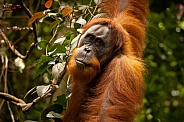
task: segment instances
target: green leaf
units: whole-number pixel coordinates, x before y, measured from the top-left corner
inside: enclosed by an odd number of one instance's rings
[[[38,63],[44,63],[52,60],[53,58],[50,57],[45,55],[43,55],[38,59]]]
[[[57,49],[54,53],[54,54],[61,53],[66,53],[66,50],[64,45],[58,45]]]
[[[49,62],[53,60],[54,59],[48,56],[42,55],[38,60],[38,62],[36,66],[36,71],[33,77],[34,78],[35,78],[41,74],[45,72],[45,70],[46,70],[52,65],[47,63],[49,63]]]
[[[63,24],[62,23],[58,29],[58,32],[62,31],[62,29],[66,26]]]
[[[66,51],[64,44],[60,45],[62,44],[56,44],[58,43],[55,44],[51,46],[50,45],[48,50],[50,53],[49,54],[55,55],[57,53],[65,53]],[[52,53],[51,54],[51,52],[52,52]]]
[[[63,106],[59,104],[55,104],[53,105],[52,105],[47,108],[42,112],[41,119],[44,120],[51,119],[47,117],[49,117],[48,115],[49,113],[50,112],[52,111],[53,114],[53,112],[58,114],[57,115],[61,113],[62,113],[63,109]],[[57,116],[55,117],[57,118],[59,117]],[[54,118],[54,117],[50,117],[52,118]]]
[[[49,63],[48,62],[53,60],[53,58],[48,56],[43,55],[36,61],[38,62],[36,66],[38,68],[45,63]]]
[[[66,31],[68,32],[64,33],[64,37],[67,37],[65,38],[69,40],[71,35],[71,31]]]
[[[61,21],[55,21],[50,24],[50,28],[51,30],[57,26],[60,22]]]
[[[61,96],[58,96],[56,101],[54,101],[55,104],[59,104],[66,108],[67,102],[66,97],[63,93]]]
[[[76,30],[80,28],[81,28],[81,24],[77,23],[74,23],[74,29]]]
[[[46,44],[49,42],[47,41],[41,41],[37,43],[38,47],[42,49],[40,50],[45,50],[46,46]]]
[[[46,71],[46,70],[52,65],[47,63],[49,62],[45,63],[39,67],[36,71],[36,72],[33,77],[34,78],[35,78]]]

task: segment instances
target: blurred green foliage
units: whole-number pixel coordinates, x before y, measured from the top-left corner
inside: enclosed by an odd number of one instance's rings
[[[145,60],[147,67],[146,83],[147,87],[144,103],[144,108],[141,114],[140,122],[146,121],[145,122],[151,121],[149,122],[183,122],[184,120],[183,116],[184,112],[184,98],[183,94],[184,86],[184,37],[184,31],[183,24],[184,20],[182,17],[179,21],[177,18],[179,11],[176,4],[173,2],[169,6],[162,11],[158,12],[153,12],[151,8],[150,9],[149,25],[147,35],[147,42],[145,50]],[[164,5],[164,1],[159,1],[162,2]]]

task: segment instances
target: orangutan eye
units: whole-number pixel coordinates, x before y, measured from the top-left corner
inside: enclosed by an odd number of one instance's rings
[[[97,46],[101,46],[103,43],[103,41],[99,38],[98,37],[95,41],[95,45]]]
[[[89,40],[94,40],[95,38],[95,36],[91,34],[88,34],[87,36],[86,34],[86,38]]]

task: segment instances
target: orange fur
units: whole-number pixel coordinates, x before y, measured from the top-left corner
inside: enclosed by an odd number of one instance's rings
[[[101,8],[108,14],[108,18],[101,18],[95,19],[90,22],[84,26],[84,32],[89,28],[94,25],[98,24],[102,24],[107,26],[111,29],[112,33],[112,37],[111,41],[113,42],[112,49],[113,58],[109,62],[106,66],[101,67],[99,62],[97,58],[93,56],[90,61],[92,65],[89,67],[85,67],[82,69],[76,66],[76,63],[74,59],[76,54],[79,53],[77,49],[73,51],[71,58],[68,64],[68,70],[73,79],[74,85],[70,104],[64,116],[63,121],[66,122],[132,122],[136,113],[139,109],[143,98],[145,89],[143,76],[144,68],[144,64],[142,60],[143,51],[143,47],[145,42],[146,18],[148,11],[148,0],[102,0]]]
[[[75,83],[76,83],[76,82],[80,84],[81,81],[82,84],[87,83],[93,79],[100,71],[100,63],[96,57],[91,58],[91,60],[89,61],[91,65],[87,67],[82,67],[78,68],[76,65],[75,59],[74,58],[76,53],[78,53],[78,51],[76,48],[72,53],[72,55],[69,63],[68,64],[67,69],[69,72],[69,74],[72,74],[72,78]]]
[[[80,113],[81,120],[85,122],[96,122],[94,121],[103,122],[116,122],[120,121],[127,122],[132,122],[134,118],[135,113],[137,112],[140,104],[141,104],[144,93],[144,84],[143,77],[141,73],[144,71],[144,67],[143,62],[138,59],[133,58],[135,57],[130,57],[119,55],[111,61],[111,62],[108,66],[106,71],[101,74],[101,78],[97,79],[97,84],[93,85],[92,86],[89,92],[92,97],[84,98],[87,101],[85,102],[86,106],[84,106],[80,109],[83,109],[85,111]]]

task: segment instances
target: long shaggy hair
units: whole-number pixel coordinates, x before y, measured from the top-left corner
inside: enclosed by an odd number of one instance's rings
[[[144,73],[144,63],[142,60],[143,51],[143,47],[145,43],[145,34],[147,21],[146,16],[148,12],[148,0],[103,0],[100,6],[104,12],[106,12],[108,18],[98,18],[91,21],[84,26],[84,33],[92,26],[98,24],[108,26],[111,30],[111,39],[112,43],[111,48],[112,49],[111,53],[112,57],[107,64],[100,64],[98,60],[95,56],[90,59],[90,61],[93,65],[90,67],[82,67],[84,68],[77,67],[74,56],[79,52],[77,47],[72,53],[71,59],[68,64],[68,69],[69,73],[72,77],[74,84],[71,100],[68,109],[67,109],[63,119],[64,122],[128,122],[132,122],[136,113],[139,109],[142,103],[144,95],[145,88],[143,75]]]

